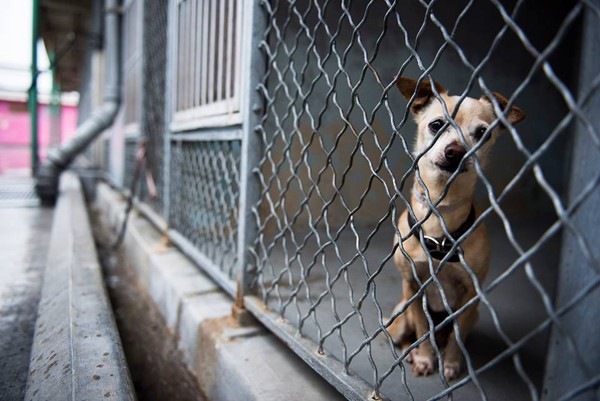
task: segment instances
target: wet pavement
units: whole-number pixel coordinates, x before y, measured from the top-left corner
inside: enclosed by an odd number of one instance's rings
[[[41,208],[33,193],[33,181],[28,178],[0,178],[0,261],[0,336],[0,400],[20,400],[24,397],[36,316],[40,295],[50,236],[53,212],[52,208]]]

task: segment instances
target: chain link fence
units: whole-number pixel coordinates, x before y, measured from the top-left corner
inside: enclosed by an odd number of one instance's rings
[[[598,315],[600,256],[597,251],[600,142],[596,112],[600,79],[597,63],[600,9],[596,1],[581,0],[541,4],[523,0],[457,1],[266,1],[254,2],[198,0],[169,1],[144,1],[141,135],[147,139],[146,162],[159,194],[152,199],[145,188],[139,198],[164,220],[169,237],[231,294],[242,292],[248,310],[349,399],[592,399],[598,396],[600,358],[592,326]],[[124,169],[132,171],[132,155],[124,141]],[[432,159],[441,148],[447,173]],[[461,156],[449,163],[449,146]],[[400,337],[395,324],[409,326]],[[484,238],[489,238],[490,254],[488,258]],[[456,198],[467,203],[454,209]],[[477,213],[470,216],[472,198]]]
[[[593,5],[571,2],[543,11],[521,2],[461,2],[451,5],[435,2],[382,2],[265,2],[268,22],[261,46],[268,60],[261,93],[266,100],[266,111],[259,127],[263,155],[257,173],[261,191],[256,210],[258,233],[251,249],[257,271],[253,282],[263,304],[291,325],[298,334],[315,342],[311,351],[339,360],[339,370],[362,377],[373,389],[372,398],[436,399],[454,396],[458,399],[495,399],[510,391],[512,399],[538,399],[542,391],[549,322],[553,324],[579,366],[591,366],[576,345],[577,332],[561,324],[552,301],[559,256],[559,229],[565,229],[563,235],[579,238],[580,252],[592,256],[589,240],[572,224],[564,192],[567,137],[572,119],[591,125],[575,100],[576,82],[567,70],[578,56],[568,44],[579,35],[576,28],[587,5],[592,16],[598,11]],[[397,87],[402,74],[420,79],[421,89],[411,88],[405,96],[413,106],[424,99],[420,92],[434,78],[445,86],[452,84],[456,99],[445,97],[442,88],[427,96],[445,103],[435,116],[456,131],[468,154],[460,168],[469,164],[483,184],[474,197],[483,205],[471,227],[455,236],[458,225],[446,209],[426,161],[444,139],[444,128],[424,146],[412,145],[416,127]],[[484,172],[482,160],[486,139],[474,143],[457,109],[473,107],[467,96],[495,98],[491,90],[502,90],[509,104],[493,102],[497,117],[483,128],[488,138],[495,125],[508,126]],[[424,237],[416,253],[412,230],[423,235],[436,226],[425,222],[429,217],[439,221],[440,233],[458,253],[457,260],[433,255]],[[480,224],[490,226],[492,257],[486,282],[475,258],[461,252],[464,248],[473,252],[468,235],[481,236]],[[517,102],[534,121],[514,128],[508,109]],[[453,173],[444,185],[443,196],[452,197],[452,188],[465,184],[459,173]],[[418,326],[421,314],[426,327],[401,330],[414,338],[395,338],[394,324]],[[465,343],[471,311],[478,302],[481,319]],[[407,229],[395,225],[406,207],[414,217]],[[452,285],[470,287],[473,295],[460,302]],[[452,370],[457,360],[463,360],[463,373],[458,379]],[[404,286],[392,261],[405,265]],[[579,200],[585,199],[597,186],[596,178]],[[366,394],[348,390],[348,397],[364,398]],[[588,133],[593,144],[599,138],[593,128]],[[597,259],[589,257],[587,265],[597,267]],[[535,27],[535,19],[545,22],[543,28]],[[323,361],[323,371],[336,365]],[[527,193],[530,204],[517,198]],[[427,117],[415,112],[418,122]],[[453,349],[446,342],[458,342]]]
[[[236,281],[237,233],[238,222],[239,176],[240,146],[238,141],[179,141],[172,146],[170,189],[172,196],[169,222],[172,228],[180,234],[230,280]]]
[[[141,196],[144,201],[151,205],[154,211],[162,216],[166,216],[165,203],[166,186],[164,165],[167,158],[165,154],[167,143],[167,127],[165,119],[167,48],[168,14],[168,2],[157,0],[147,0],[144,6],[143,39],[143,61],[142,132],[147,140],[146,153],[147,167],[158,190],[155,197],[150,197],[144,185]],[[146,185],[144,178],[142,182]]]

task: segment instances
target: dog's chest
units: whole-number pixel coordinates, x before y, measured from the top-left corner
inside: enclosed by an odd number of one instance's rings
[[[426,292],[428,305],[431,310],[437,312],[442,312],[446,310],[444,304],[444,297],[451,308],[455,308],[460,305],[460,296],[465,293],[466,288],[465,284],[469,278],[466,273],[459,263],[446,263],[440,272],[436,275],[436,279],[427,287]],[[430,276],[428,263],[416,263],[418,276],[422,282],[426,281]],[[437,268],[437,263],[435,263],[435,268]]]

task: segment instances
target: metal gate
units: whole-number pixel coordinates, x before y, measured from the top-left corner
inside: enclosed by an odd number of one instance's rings
[[[321,1],[153,0],[144,2],[141,134],[148,139],[148,162],[159,191],[157,199],[142,190],[142,209],[181,249],[285,343],[349,399],[590,399],[598,396],[600,356],[593,325],[598,315],[600,256],[597,249],[600,139],[597,113],[600,77],[597,63],[600,11],[597,1],[567,1],[543,6],[524,1]],[[477,293],[461,308],[452,309],[436,275],[448,260],[438,264],[427,258],[433,277],[423,281],[404,307],[394,310],[401,296],[401,278],[391,259],[409,238],[393,241],[400,212],[411,207],[412,181],[423,183],[418,162],[443,134],[436,135],[430,147],[416,153],[413,146],[416,127],[409,113],[417,93],[405,100],[396,86],[400,76],[410,76],[423,85],[438,82],[460,98],[487,96],[497,116],[483,134],[486,139],[495,126],[505,126],[485,167],[475,153],[486,141],[469,146],[460,134],[480,183],[474,193],[481,212],[470,229],[451,241],[452,249],[462,255],[461,245],[482,223],[488,225],[492,252],[489,276],[482,283],[462,256],[459,260]],[[430,328],[404,351],[396,347],[385,329],[413,303],[421,304]],[[463,375],[454,381],[445,379],[444,354],[434,334],[442,329],[455,332],[464,363]],[[438,362],[431,377],[414,377],[407,359],[411,351],[429,340]],[[480,318],[465,343],[461,339],[457,319],[478,302]],[[434,319],[427,306],[428,287],[436,288],[444,302],[444,318]],[[515,127],[506,112],[515,103],[527,113],[527,120]],[[461,132],[454,112],[444,108],[444,124]],[[437,200],[424,196],[433,217],[441,218]],[[492,94],[493,90],[505,94],[508,108]]]

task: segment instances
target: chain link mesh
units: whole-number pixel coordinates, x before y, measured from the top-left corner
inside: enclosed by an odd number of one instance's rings
[[[231,279],[236,279],[238,209],[240,145],[239,141],[180,141],[172,146],[170,185],[171,201],[169,221],[172,227],[180,233],[216,265]]]
[[[143,190],[141,198],[147,203],[151,205],[156,212],[166,217],[164,209],[164,194],[165,190],[164,169],[166,145],[165,104],[166,78],[167,48],[168,2],[161,0],[147,0],[144,4],[144,18],[143,51],[144,55],[143,82],[142,132],[147,139],[146,155],[147,165],[158,190],[157,197],[149,198],[147,188]]]
[[[374,387],[374,395],[400,399],[437,399],[454,396],[458,399],[496,399],[511,391],[511,399],[539,399],[550,324],[559,330],[570,356],[586,367],[590,360],[578,350],[571,331],[559,321],[567,306],[553,307],[560,235],[573,237],[595,273],[594,284],[578,292],[579,300],[597,287],[599,265],[588,240],[570,218],[598,187],[598,176],[567,204],[563,180],[572,121],[583,124],[597,149],[598,134],[582,107],[597,90],[597,79],[578,98],[574,93],[573,61],[578,55],[569,42],[578,39],[578,28],[585,8],[597,18],[597,7],[588,2],[566,2],[539,10],[539,5],[495,1],[485,2],[314,1],[310,2],[264,1],[268,22],[261,48],[268,62],[260,91],[266,102],[266,113],[257,130],[265,153],[256,172],[261,192],[255,211],[258,234],[250,251],[257,270],[253,284],[266,306],[295,327],[301,336],[314,340],[317,352],[327,352]],[[437,275],[447,262],[428,262],[432,276],[419,282],[420,287],[401,309],[393,310],[401,294],[400,276],[392,262],[393,254],[411,238],[409,234],[393,245],[396,223],[403,209],[411,209],[411,179],[424,185],[417,163],[440,137],[441,131],[427,148],[413,153],[414,128],[408,110],[396,88],[397,77],[407,74],[427,83],[433,75],[460,95],[458,106],[477,91],[492,98],[491,90],[500,87],[511,105],[516,101],[532,119],[517,131],[503,114],[493,123],[508,126],[485,173],[475,153],[480,144],[467,151],[482,185],[475,194],[483,209],[471,228],[452,242],[459,255],[463,274],[471,280],[477,295],[457,310],[452,308]],[[397,318],[415,303],[422,304],[430,330],[404,350],[395,347],[387,331],[387,317]],[[462,254],[461,244],[484,222],[491,227],[492,265],[486,282],[481,282]],[[465,363],[464,375],[453,381],[445,380],[443,347],[432,333],[442,329],[454,331]],[[431,342],[439,364],[432,377],[414,378],[406,361],[410,352],[426,340]],[[466,346],[461,339],[457,319],[480,301],[480,321]],[[442,296],[445,312],[441,318],[429,311],[426,294],[433,286]],[[444,234],[451,237],[433,198],[426,197],[430,213],[440,220]],[[449,125],[460,132],[453,110],[443,110]],[[598,384],[589,368],[587,390]],[[503,107],[492,99],[496,112]],[[446,187],[457,179],[455,172]]]
[[[128,191],[131,190],[136,168],[136,156],[139,144],[139,138],[125,138],[124,159],[124,171],[123,188]],[[137,189],[133,189],[136,191],[137,196]]]

